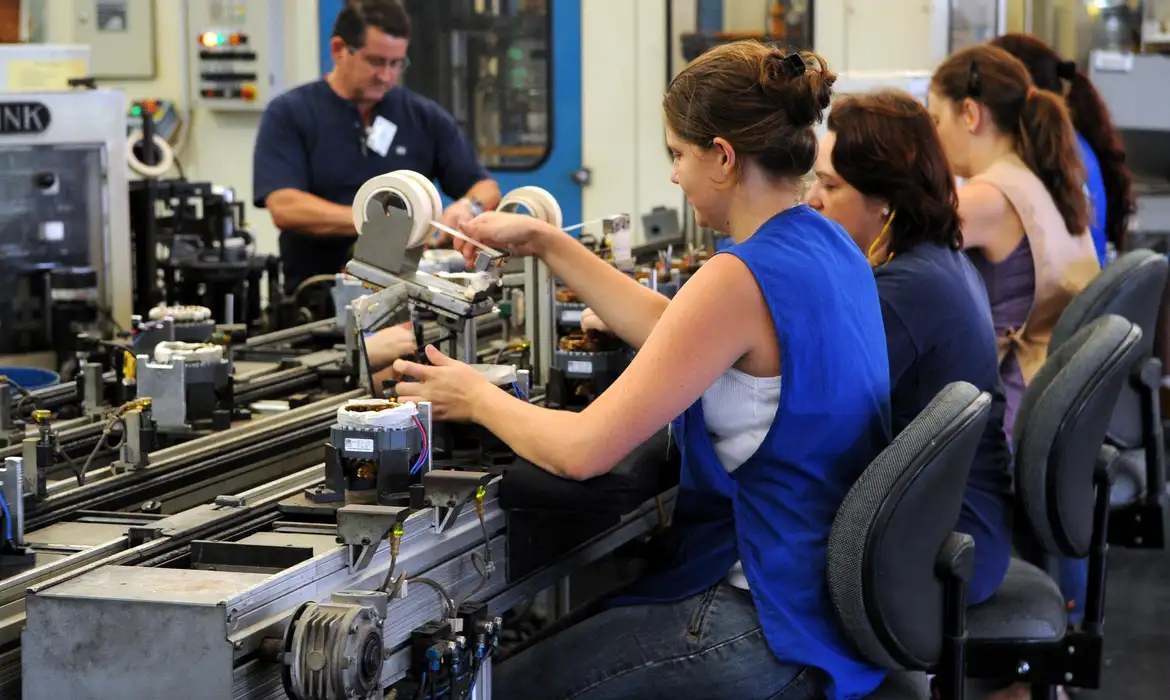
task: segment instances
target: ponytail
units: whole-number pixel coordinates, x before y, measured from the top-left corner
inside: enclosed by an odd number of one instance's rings
[[[1110,113],[1089,79],[1079,70],[1069,80],[1071,86],[1066,99],[1073,125],[1086,141],[1098,160],[1105,191],[1106,220],[1105,229],[1106,239],[1119,250],[1124,249],[1130,218],[1136,211],[1136,204],[1133,188],[1132,176],[1126,164],[1126,155],[1120,138],[1112,122]]]
[[[1029,86],[1019,118],[1017,147],[1021,158],[1042,182],[1053,199],[1071,235],[1082,235],[1088,228],[1088,202],[1084,192],[1085,171],[1079,157],[1075,133],[1062,100],[1057,95]]]

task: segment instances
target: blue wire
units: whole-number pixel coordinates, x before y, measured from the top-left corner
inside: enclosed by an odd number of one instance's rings
[[[527,394],[521,390],[516,382],[513,382],[511,385],[514,392],[517,397],[523,400],[527,401],[528,399]]]
[[[432,446],[430,437],[423,429],[421,422],[416,415],[415,421],[419,428],[421,434],[426,445],[426,450],[421,452],[418,459],[415,464],[411,467],[410,474],[416,474],[421,468],[430,452],[431,454]]]
[[[5,520],[5,531],[6,541],[12,541],[12,520],[6,500],[2,492],[0,492],[0,509],[2,509]]]

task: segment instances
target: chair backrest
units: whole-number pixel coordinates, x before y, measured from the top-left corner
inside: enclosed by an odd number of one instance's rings
[[[1037,543],[1049,554],[1080,558],[1088,555],[1093,526],[1094,496],[1094,473],[1113,409],[1141,350],[1142,332],[1137,324],[1116,315],[1106,315],[1084,326],[1054,351],[1031,381],[1022,398],[1013,430],[1016,500],[1027,519]]]
[[[848,493],[835,519],[828,543],[827,572],[831,598],[841,624],[855,647],[870,661],[885,668],[924,670],[934,665],[942,655],[944,586],[934,570],[941,548],[956,525],[972,462],[990,411],[991,397],[965,381],[948,384],[867,468]]]
[[[1142,331],[1138,360],[1152,356],[1158,315],[1170,268],[1166,256],[1149,250],[1140,249],[1127,252],[1116,259],[1089,285],[1069,303],[1054,329],[1049,346],[1049,354],[1053,353],[1081,328],[1104,315],[1115,314],[1137,325]],[[1138,448],[1142,443],[1141,399],[1136,386],[1127,382],[1122,389],[1111,419],[1108,436],[1122,448]]]

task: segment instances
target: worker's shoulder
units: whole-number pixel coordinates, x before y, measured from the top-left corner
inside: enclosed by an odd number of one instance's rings
[[[393,121],[408,114],[415,119],[425,124],[430,124],[436,121],[455,121],[446,108],[434,100],[401,85],[388,93],[381,106],[382,113]]]
[[[307,113],[306,105],[319,102],[325,90],[329,90],[327,83],[323,79],[319,79],[298,85],[279,94],[270,100],[264,111],[266,116],[294,117]]]

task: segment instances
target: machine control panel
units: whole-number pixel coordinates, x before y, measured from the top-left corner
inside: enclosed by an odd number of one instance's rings
[[[241,111],[262,110],[271,98],[283,90],[285,82],[285,19],[288,13],[284,0],[202,0],[188,5],[193,33],[188,47],[196,105],[210,109]]]

